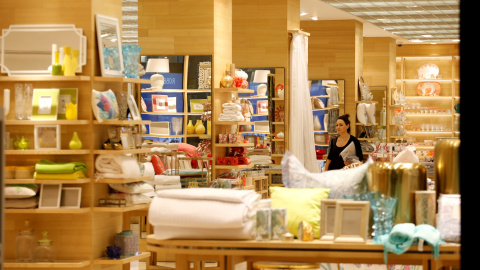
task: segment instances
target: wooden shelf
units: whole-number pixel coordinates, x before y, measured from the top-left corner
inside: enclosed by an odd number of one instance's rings
[[[255,90],[250,89],[238,88],[215,88],[214,91],[217,92],[222,93],[220,92],[226,93],[230,92],[235,93],[255,93]]]
[[[272,159],[274,157],[282,157],[285,155],[283,154],[271,154]]]
[[[215,169],[242,169],[254,167],[254,164],[252,163],[245,165],[215,165]]]
[[[190,115],[190,113],[176,112],[144,112],[141,114],[156,115]]]
[[[235,144],[225,143],[219,144],[221,143],[217,143],[216,145],[215,143],[215,147],[253,147],[254,145],[254,143],[239,143]]]
[[[254,125],[254,122],[240,121],[215,121],[214,125]]]
[[[68,208],[43,208],[21,209],[5,209],[5,213],[8,214],[81,214],[88,213],[92,210],[91,209],[90,207],[83,207],[78,209]]]
[[[38,82],[43,81],[52,82],[73,81],[90,81],[91,77],[82,75],[78,76],[55,76],[43,75],[40,75],[36,76],[0,76],[0,81],[5,82],[12,81],[10,82],[21,81],[31,81],[35,82],[36,81]]]
[[[121,265],[129,263],[138,260],[149,258],[151,254],[150,252],[143,252],[138,255],[126,257],[118,259],[111,259],[107,257],[104,257],[93,260],[93,264],[98,265]]]
[[[101,149],[95,150],[92,151],[93,154],[116,154],[120,155],[129,154],[139,154],[150,153],[151,151],[151,149],[147,148],[143,148],[139,149],[134,149],[116,150],[105,150]]]
[[[133,78],[115,77],[111,77],[95,76],[93,79],[94,82],[110,82],[127,83],[131,83],[140,84],[144,83],[145,84],[149,84],[151,80],[147,79],[137,79]]]
[[[151,177],[149,176],[143,176],[145,177],[136,178],[118,179],[108,179],[104,178],[96,179],[95,180],[96,183],[104,183],[119,184],[136,182],[143,181],[151,180]]]
[[[109,212],[109,213],[113,212],[118,213],[122,213],[131,211],[142,210],[148,210],[150,204],[148,203],[146,204],[140,204],[131,206],[121,207],[93,207],[93,211],[96,212]]]
[[[74,268],[82,268],[90,265],[90,260],[71,260],[73,261],[67,260],[57,260],[54,262],[38,262],[26,263],[10,261],[9,262],[8,260],[4,262],[4,267],[7,268],[18,268],[22,269],[31,268],[69,268],[67,269]]]
[[[80,179],[5,179],[5,184],[41,184],[45,183],[49,184],[51,183],[72,184],[82,184],[89,183],[91,182],[91,178],[84,178]]]
[[[29,149],[25,150],[6,150],[4,151],[5,155],[85,155],[90,153],[90,150],[85,149],[77,150],[32,150]]]
[[[152,121],[144,120],[104,120],[101,122],[97,121],[99,120],[95,120],[94,119],[93,124],[98,125],[131,125],[150,124],[151,122]]]
[[[90,123],[90,121],[88,120],[6,120],[5,123],[6,126],[13,125],[86,125]]]

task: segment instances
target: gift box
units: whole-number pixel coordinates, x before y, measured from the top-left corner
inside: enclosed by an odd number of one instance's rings
[[[271,233],[272,235],[271,239],[274,240],[281,240],[283,234],[287,233],[287,209],[285,208],[272,208],[271,211],[271,228],[272,226]]]
[[[271,240],[271,233],[272,229],[271,224],[271,219],[272,209],[268,208],[261,208],[257,210],[256,217],[256,240],[259,241],[266,241]]]

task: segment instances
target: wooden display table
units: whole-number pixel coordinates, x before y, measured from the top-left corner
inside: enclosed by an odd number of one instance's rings
[[[175,255],[177,269],[186,269],[190,261],[218,261],[218,269],[224,269],[231,270],[235,269],[235,264],[247,261],[247,269],[251,270],[254,261],[265,261],[339,263],[384,264],[384,254],[383,245],[374,244],[370,242],[363,244],[350,243],[345,245],[326,241],[315,240],[311,242],[304,242],[297,240],[289,242],[278,241],[232,240],[157,240],[150,234],[147,238],[147,250],[153,252],[164,252]],[[388,253],[388,264],[398,264],[423,265],[423,270],[440,269],[444,266],[460,266],[460,244],[448,244],[440,247],[440,256],[438,260],[434,260],[431,247],[425,244],[421,252],[417,246],[411,246],[406,253],[399,255]]]

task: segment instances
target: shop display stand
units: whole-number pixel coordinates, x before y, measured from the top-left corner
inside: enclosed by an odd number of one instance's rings
[[[284,96],[280,98],[277,90],[273,93],[269,93],[269,103],[272,106],[269,110],[270,113],[269,118],[271,129],[270,128],[271,144],[271,155],[274,165],[280,165],[283,157],[285,153],[288,149],[288,94],[287,87],[285,84],[285,68],[276,68],[273,77],[274,87],[272,87],[272,91],[281,85],[283,85],[284,90]],[[275,138],[275,135],[280,132],[284,132],[284,138]],[[282,119],[277,119],[277,114],[283,113],[284,117],[283,122]],[[279,109],[283,107],[283,110]]]

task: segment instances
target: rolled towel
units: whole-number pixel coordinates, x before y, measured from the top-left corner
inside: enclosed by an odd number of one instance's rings
[[[154,179],[154,183],[155,185],[176,184],[180,183],[180,176],[168,175],[155,175]]]
[[[95,161],[95,167],[97,171],[97,178],[138,178],[142,176],[138,162],[135,158],[129,156],[121,155],[110,155],[98,155]]]

